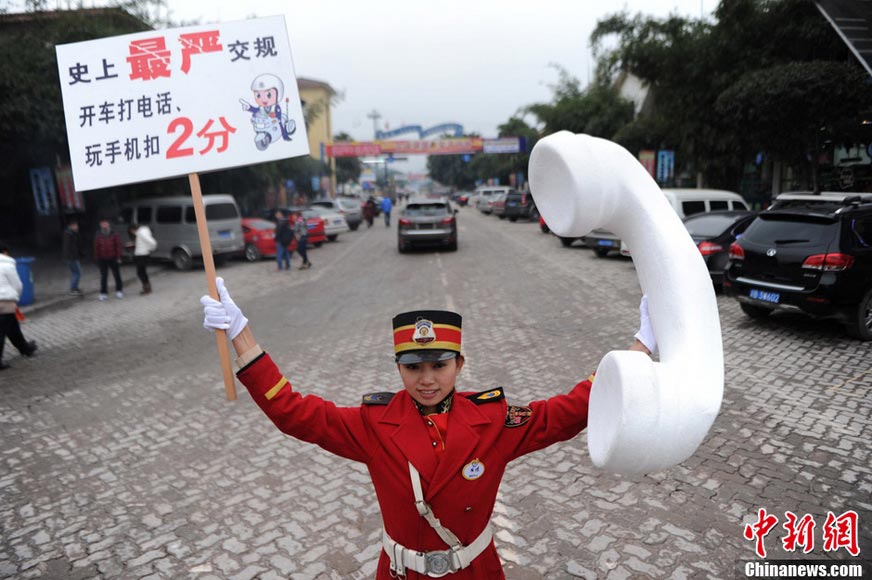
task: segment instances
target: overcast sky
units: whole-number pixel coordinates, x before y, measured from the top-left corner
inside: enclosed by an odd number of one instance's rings
[[[421,0],[320,0],[305,2],[262,0],[256,3],[225,0],[168,0],[172,16],[177,20],[197,19],[204,23],[242,19],[251,16],[285,14],[297,75],[325,81],[345,97],[333,110],[334,132],[344,131],[359,139],[373,138],[373,124],[366,114],[374,109],[381,113],[380,128],[416,124],[426,127],[445,122],[456,122],[484,136],[496,136],[496,128],[524,105],[549,101],[557,73],[548,63],[557,63],[586,83],[594,64],[587,41],[598,20],[623,8],[634,14],[638,12],[661,16],[673,13],[698,18],[703,10],[707,16],[716,5],[713,0],[636,0],[622,4],[584,0],[462,0],[425,1]]]

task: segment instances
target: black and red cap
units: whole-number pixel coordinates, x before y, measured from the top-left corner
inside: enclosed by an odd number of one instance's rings
[[[393,319],[393,330],[396,361],[401,364],[410,364],[448,360],[461,354],[461,339],[462,317],[454,312],[438,310],[420,310],[398,314]]]

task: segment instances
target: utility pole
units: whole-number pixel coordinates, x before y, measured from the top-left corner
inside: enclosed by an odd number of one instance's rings
[[[367,117],[372,119],[373,123],[373,140],[377,139],[377,121],[382,117],[377,110],[373,109],[370,113],[367,114]]]

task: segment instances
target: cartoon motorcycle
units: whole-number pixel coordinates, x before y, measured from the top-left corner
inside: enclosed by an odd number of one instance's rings
[[[283,83],[277,76],[270,74],[262,74],[255,78],[250,87],[257,105],[252,105],[243,99],[239,100],[244,110],[252,114],[251,121],[255,134],[255,144],[258,150],[265,151],[271,143],[281,140],[290,141],[296,129],[296,123],[282,111],[280,104],[283,93]],[[289,100],[285,99],[287,108]]]

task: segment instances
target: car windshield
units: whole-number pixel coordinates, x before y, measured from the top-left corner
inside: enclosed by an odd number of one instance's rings
[[[340,199],[339,202],[340,206],[346,209],[358,209],[359,205],[356,201],[348,199]]]
[[[798,244],[818,245],[827,244],[832,240],[838,228],[838,223],[834,221],[825,219],[817,219],[809,216],[789,215],[762,215],[748,227],[743,235],[744,239],[761,244],[773,244],[777,245]]]
[[[436,216],[446,214],[448,211],[446,204],[434,203],[432,204],[412,204],[408,205],[405,211],[405,214],[410,217],[423,216]]]
[[[733,215],[715,215],[709,214],[689,219],[685,222],[685,226],[691,236],[702,237],[715,237],[719,235],[732,225],[738,219]]]
[[[275,228],[275,223],[266,220],[258,219],[253,219],[247,221],[246,225],[253,229],[263,230],[264,229],[271,229]]]
[[[303,217],[307,219],[316,218],[320,217],[319,213],[316,211],[311,209],[307,209],[302,212]]]
[[[318,207],[333,208],[334,206],[333,202],[331,201],[316,201],[311,203],[313,207]]]

